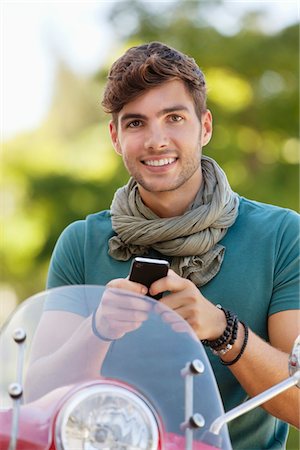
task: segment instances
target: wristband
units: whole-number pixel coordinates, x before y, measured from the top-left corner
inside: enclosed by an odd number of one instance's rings
[[[243,354],[247,345],[249,332],[248,326],[242,321],[239,322],[243,325],[245,332],[243,344],[239,353],[232,361],[225,362],[227,361],[220,360],[221,364],[226,366],[230,366],[234,364],[239,361],[239,360]]]
[[[115,339],[109,338],[102,335],[101,335],[97,329],[96,324],[96,314],[97,310],[94,310],[93,314],[92,315],[92,330],[95,336],[102,340],[103,341],[107,342],[111,342],[115,341]]]
[[[236,315],[230,311],[224,309],[221,305],[217,305],[218,308],[222,310],[225,315],[226,319],[226,327],[222,335],[217,338],[218,339],[212,340],[206,340],[208,339],[201,340],[202,344],[209,347],[214,353],[222,350],[226,350],[225,353],[230,350],[236,339],[237,335],[238,323],[238,319]]]

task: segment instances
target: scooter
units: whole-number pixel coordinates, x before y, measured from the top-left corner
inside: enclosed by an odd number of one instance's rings
[[[174,312],[155,300],[126,291],[98,286],[77,285],[57,288],[40,293],[24,301],[15,311],[0,330],[0,448],[6,450],[199,450],[232,450],[227,423],[293,386],[300,386],[300,335],[296,341],[289,360],[289,378],[225,414],[215,378],[207,356],[201,343],[189,325]]]

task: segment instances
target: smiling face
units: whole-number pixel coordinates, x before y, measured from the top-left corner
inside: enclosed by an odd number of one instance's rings
[[[115,150],[123,157],[124,163],[130,175],[137,181],[140,193],[144,201],[150,208],[152,202],[164,193],[171,192],[177,195],[182,194],[193,201],[202,181],[201,166],[201,149],[209,140],[211,136],[211,115],[209,111],[203,112],[201,124],[196,113],[193,100],[182,81],[178,80],[171,80],[157,87],[152,88],[124,106],[118,114],[118,124],[110,122],[110,133]]]

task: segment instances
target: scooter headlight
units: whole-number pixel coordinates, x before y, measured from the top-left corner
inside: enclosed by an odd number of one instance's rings
[[[87,387],[71,397],[60,412],[57,421],[55,434],[56,444],[60,450],[144,450],[156,450],[158,446],[159,435],[158,426],[153,412],[144,399],[122,387],[108,384]]]

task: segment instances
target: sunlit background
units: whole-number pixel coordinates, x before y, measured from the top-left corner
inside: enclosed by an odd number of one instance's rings
[[[101,97],[108,67],[129,46],[158,39],[194,57],[206,74],[209,90],[208,104],[214,115],[214,137],[205,151],[219,162],[226,172],[234,190],[250,198],[298,210],[299,206],[298,170],[299,148],[299,1],[143,1],[70,1],[28,2],[3,1],[1,5],[1,132],[2,142],[1,153],[2,171],[1,182],[1,249],[0,324],[20,301],[44,289],[49,259],[58,236],[69,223],[90,213],[109,208],[115,189],[128,179],[120,160],[112,150],[107,130],[108,119],[101,109]]]

